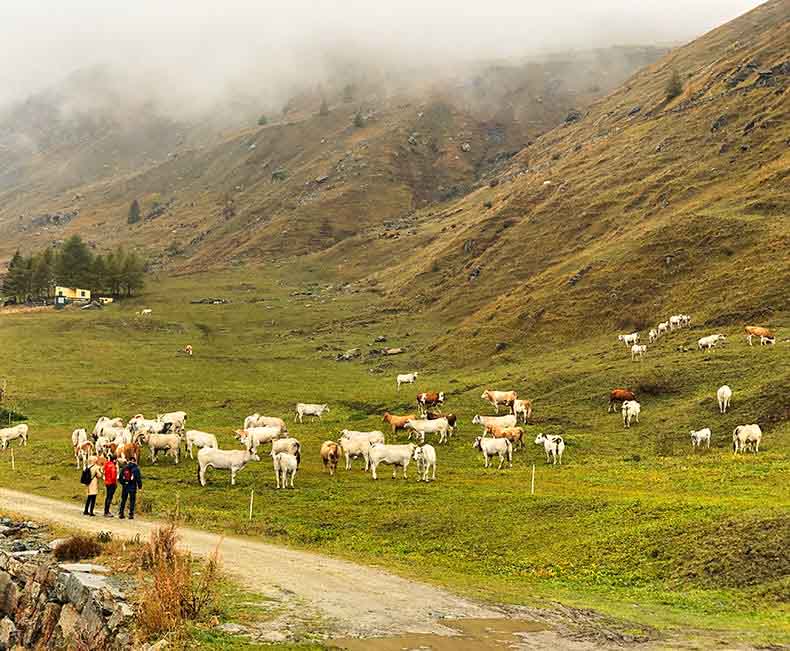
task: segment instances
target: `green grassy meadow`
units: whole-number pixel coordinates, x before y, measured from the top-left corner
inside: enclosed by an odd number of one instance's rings
[[[0,453],[0,485],[70,500],[81,500],[83,492],[70,447],[70,432],[79,425],[91,429],[98,416],[186,410],[189,427],[218,433],[223,447],[234,447],[232,433],[252,411],[291,418],[296,401],[329,403],[332,411],[323,421],[288,425],[305,450],[294,491],[276,491],[268,457],[245,468],[232,488],[227,474],[211,473],[205,490],[197,482],[195,461],[162,459],[154,467],[143,457],[142,513],[164,516],[178,503],[188,525],[242,534],[381,566],[487,600],[528,605],[555,601],[593,608],[649,627],[724,630],[729,636],[773,644],[790,642],[790,460],[790,359],[786,340],[771,348],[747,347],[737,328],[698,325],[662,339],[636,364],[613,332],[578,341],[526,341],[486,360],[472,357],[461,339],[450,353],[430,352],[435,336],[452,336],[452,329],[433,316],[391,313],[376,292],[350,292],[312,280],[310,272],[278,267],[150,280],[145,296],[100,310],[0,315],[1,376],[9,380],[8,404],[28,416],[32,439],[27,448],[15,449],[17,472],[11,472],[9,452]],[[439,447],[438,481],[429,485],[390,479],[386,469],[374,483],[359,465],[332,478],[322,473],[317,448],[341,429],[384,429],[380,413],[411,411],[417,389],[445,390],[446,410],[459,414],[460,428],[448,446]],[[527,427],[527,449],[515,453],[513,470],[486,469],[470,444],[478,429],[470,424],[474,413],[491,413],[479,394],[483,388],[513,388],[534,401],[534,423]],[[616,385],[634,387],[642,405],[641,424],[626,432],[618,414],[606,414],[608,390]],[[735,425],[756,422],[764,429],[760,454],[733,457],[730,435]],[[335,353],[357,346],[366,355],[377,334],[408,350],[402,356],[334,362]],[[546,466],[542,449],[531,442],[539,431],[564,434],[567,445],[563,467]],[[729,335],[726,346],[708,353],[677,351],[714,331]],[[713,430],[712,449],[692,454],[688,431],[708,426]],[[731,413],[719,415],[714,392],[724,382],[734,389]],[[420,383],[396,392],[394,374],[419,369]],[[191,305],[191,298],[226,296],[230,305]],[[246,521],[250,489],[256,493],[254,520]],[[536,495],[529,496],[531,464],[536,464]],[[134,318],[141,306],[154,309],[150,320]],[[189,342],[196,350],[192,359],[178,353]]]

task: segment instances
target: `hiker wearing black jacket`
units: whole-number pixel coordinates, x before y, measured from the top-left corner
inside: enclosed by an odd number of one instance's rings
[[[137,491],[142,489],[142,479],[139,467],[136,463],[136,459],[132,458],[127,463],[121,470],[119,480],[122,487],[122,498],[121,496],[119,519],[125,519],[124,513],[126,504],[128,498],[129,506],[129,519],[134,519]]]

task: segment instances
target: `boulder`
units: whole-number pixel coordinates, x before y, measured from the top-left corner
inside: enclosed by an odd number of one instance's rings
[[[12,621],[5,616],[0,622],[0,651],[4,651],[14,649],[17,644],[17,631],[16,627]]]

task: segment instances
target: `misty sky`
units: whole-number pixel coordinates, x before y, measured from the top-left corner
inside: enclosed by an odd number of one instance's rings
[[[525,55],[544,49],[583,48],[620,44],[672,43],[689,40],[761,3],[751,0],[491,0],[468,2],[453,0],[288,0],[280,3],[269,0],[0,0],[0,105],[20,98],[66,77],[73,70],[106,63],[134,78],[159,76],[180,87],[182,93],[208,94],[220,92],[224,84],[251,78],[267,83],[267,76],[281,80],[291,75],[305,77],[320,66],[320,54],[328,48],[338,48],[352,56],[385,56],[409,63],[425,61],[441,62],[453,58],[486,58]]]

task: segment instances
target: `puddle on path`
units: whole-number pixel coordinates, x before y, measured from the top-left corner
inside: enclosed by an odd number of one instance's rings
[[[532,621],[501,618],[503,619],[475,619],[441,620],[441,624],[460,632],[455,636],[447,636],[428,634],[409,634],[392,637],[359,639],[349,638],[334,639],[330,643],[333,647],[347,651],[500,651],[511,648],[514,643],[522,641],[520,634],[548,630],[546,626]]]

